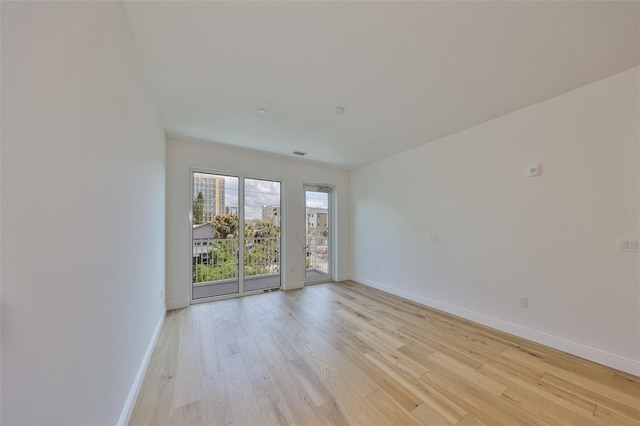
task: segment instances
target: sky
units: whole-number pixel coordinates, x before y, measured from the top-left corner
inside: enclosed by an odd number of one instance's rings
[[[280,204],[281,196],[281,183],[267,180],[245,178],[245,219],[262,219],[262,205],[276,205]],[[223,177],[225,180],[225,206],[238,207],[238,185],[239,179],[236,177],[217,175],[209,175],[213,177]],[[328,194],[315,192],[306,192],[306,207],[324,208],[328,208]],[[199,173],[198,175],[204,175]]]
[[[319,208],[328,208],[328,194],[326,193],[315,192],[307,191],[305,195],[306,195],[306,207]]]
[[[262,205],[276,205],[280,204],[281,196],[281,183],[272,181],[245,178],[245,219],[262,219]],[[238,207],[238,178],[234,177],[225,177],[225,205]]]

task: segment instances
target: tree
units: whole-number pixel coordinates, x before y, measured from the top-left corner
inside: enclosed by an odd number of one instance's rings
[[[194,201],[192,210],[193,214],[193,220],[195,224],[199,224],[203,223],[204,209],[205,200],[201,191],[198,195]]]
[[[280,234],[280,227],[277,226],[272,222],[268,220],[263,220],[258,222],[254,226],[254,232],[255,238],[263,238],[278,237]]]
[[[215,238],[217,239],[238,238],[238,215],[216,215],[212,224],[213,229],[214,227]]]
[[[249,240],[254,238],[255,236],[255,232],[251,225],[247,222],[245,220],[244,229],[244,233],[245,239]]]

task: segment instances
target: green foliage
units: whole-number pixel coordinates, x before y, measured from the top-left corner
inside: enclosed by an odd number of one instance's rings
[[[237,246],[234,241],[228,241],[223,242],[217,242],[213,243],[213,247],[210,252],[212,260],[212,264],[216,266],[226,264],[237,265],[239,261],[236,246]]]
[[[256,223],[253,228],[254,230],[254,236],[257,238],[265,238],[276,237],[280,236],[280,227],[273,224],[273,222],[267,220],[263,220]]]
[[[269,269],[263,266],[259,265],[254,265],[250,266],[245,266],[244,271],[245,277],[252,276],[268,274],[270,273]]]
[[[203,223],[204,205],[205,201],[202,192],[199,192],[197,198],[193,202],[192,213],[193,211],[193,220],[195,224],[199,224]]]
[[[221,280],[237,278],[238,269],[236,264],[227,263],[213,268],[213,281]]]
[[[272,239],[266,241],[256,237],[253,241],[251,247],[245,250],[245,276],[251,276],[278,272],[279,268],[279,245]]]
[[[238,215],[217,215],[214,220],[213,225],[216,239],[238,238]]]
[[[198,282],[206,282],[222,280],[231,279],[237,278],[237,263],[236,265],[230,263],[217,266],[210,266],[202,264],[198,264],[196,267],[197,278]]]
[[[197,278],[196,282],[205,282],[212,281],[213,279],[213,268],[209,266],[202,264],[197,264],[196,267],[196,272]]]
[[[216,239],[223,240],[212,243],[209,253],[210,257],[208,263],[196,265],[196,282],[207,282],[237,278],[239,261],[237,242],[239,223],[237,215],[220,215],[215,217],[212,225]],[[280,236],[280,228],[269,221],[259,221],[252,224],[245,223],[244,228],[246,243],[244,250],[244,257],[245,261],[244,272],[245,277],[269,274],[278,272],[280,259],[279,242],[273,239]]]
[[[246,239],[250,239],[255,237],[255,231],[251,226],[250,224],[245,222],[244,229],[245,240]]]

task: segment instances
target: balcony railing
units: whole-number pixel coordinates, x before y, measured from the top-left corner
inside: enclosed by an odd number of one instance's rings
[[[237,292],[237,285],[239,278],[239,248],[237,239],[194,239],[192,247],[192,282],[195,288],[200,286],[225,285],[230,288],[224,291],[231,293]],[[245,291],[262,288],[277,287],[280,282],[280,237],[250,238],[245,240],[244,251],[244,263]],[[328,245],[328,237],[307,235],[306,240],[306,274],[318,274],[325,275],[329,273]],[[200,291],[205,292],[204,287]]]
[[[218,282],[239,280],[239,251],[237,239],[194,239],[192,249],[192,284],[197,285],[210,284]],[[247,278],[271,275],[280,275],[280,237],[271,237],[267,238],[245,238],[244,255],[244,277]]]
[[[270,237],[266,238],[250,238],[245,240],[246,242],[244,258],[244,277],[250,277],[274,274],[280,274],[280,237]]]
[[[329,264],[328,259],[328,237],[307,235],[306,240],[306,267],[307,273],[312,272],[316,272],[322,274],[328,274],[329,272],[328,268]]]

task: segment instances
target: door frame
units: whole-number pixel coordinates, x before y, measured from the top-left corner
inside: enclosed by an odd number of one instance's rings
[[[303,281],[305,286],[310,285],[334,281],[334,268],[335,268],[333,255],[334,253],[334,220],[334,208],[335,186],[329,184],[307,183],[303,183],[303,188],[304,212],[305,218],[303,232],[305,238],[303,246],[304,260],[304,277]],[[306,207],[306,191],[328,193],[327,220],[328,224],[327,243],[327,255],[328,269],[327,276],[314,279],[308,279],[306,275],[306,232],[307,226]]]
[[[285,210],[285,180],[282,178],[250,173],[238,172],[202,167],[195,167],[193,166],[189,168],[189,196],[190,200],[188,217],[190,254],[189,257],[189,276],[187,282],[189,286],[189,305],[195,304],[259,294],[274,288],[282,288],[285,276],[285,229],[286,217]],[[263,289],[248,291],[244,291],[244,249],[239,249],[238,258],[238,293],[227,294],[218,296],[194,299],[193,295],[192,256],[191,252],[193,249],[193,215],[192,208],[194,199],[193,190],[193,173],[201,173],[238,178],[238,246],[244,243],[244,207],[245,179],[264,180],[276,182],[280,183],[280,286]],[[242,209],[240,206],[242,199]]]

